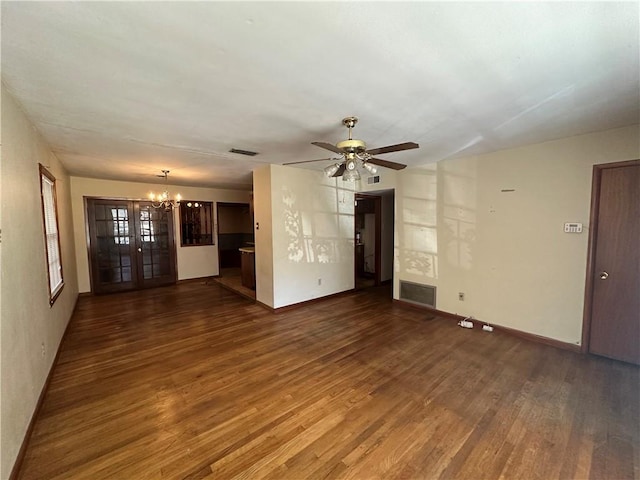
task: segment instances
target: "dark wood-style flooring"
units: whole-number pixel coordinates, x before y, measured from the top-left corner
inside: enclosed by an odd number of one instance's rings
[[[461,329],[455,322],[392,303],[386,287],[362,290],[275,314],[213,283],[185,283],[176,286],[107,296],[80,298],[20,471],[22,479],[314,479],[326,478],[481,479],[631,479],[640,477],[639,369],[630,365],[596,357],[579,355],[495,332]]]

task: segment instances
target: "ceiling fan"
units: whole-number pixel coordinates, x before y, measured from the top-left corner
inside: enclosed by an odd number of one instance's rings
[[[289,165],[330,160],[338,161],[323,170],[328,177],[338,177],[342,176],[344,180],[352,181],[359,180],[358,166],[362,167],[371,174],[377,173],[376,165],[397,170],[403,169],[407,165],[372,157],[376,155],[418,148],[418,143],[409,142],[377,148],[367,150],[366,145],[364,141],[352,138],[352,129],[358,121],[357,117],[351,116],[343,119],[341,123],[349,129],[349,138],[339,142],[335,145],[324,142],[312,142],[312,144],[331,151],[341,156],[336,158],[302,161],[283,163]]]

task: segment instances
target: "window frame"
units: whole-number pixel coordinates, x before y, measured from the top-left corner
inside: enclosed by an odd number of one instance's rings
[[[214,201],[189,200],[181,199],[179,206],[178,219],[180,230],[180,247],[216,246],[214,216]],[[188,208],[192,208],[187,206],[188,203],[197,204],[201,206],[196,208],[205,207],[205,213],[200,213],[200,217],[206,216],[208,219],[210,227],[210,242],[204,243],[185,243],[183,217],[183,211],[185,215]],[[200,233],[201,237],[204,234]]]
[[[49,304],[52,306],[64,288],[64,279],[60,239],[59,221],[57,203],[56,178],[48,169],[39,163],[39,179],[44,240],[45,252],[45,257],[47,269],[47,283],[49,294]],[[52,285],[52,275],[51,268],[52,264],[59,268],[59,275],[60,279],[56,286]],[[47,182],[51,185],[50,192],[50,198],[46,195],[44,183]],[[51,252],[50,243],[50,236],[55,244],[56,251]],[[47,210],[52,214],[51,222],[47,222]],[[49,230],[52,226],[55,230]]]

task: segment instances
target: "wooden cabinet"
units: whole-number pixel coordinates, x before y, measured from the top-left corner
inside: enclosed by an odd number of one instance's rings
[[[254,290],[256,286],[255,275],[255,253],[253,249],[247,248],[240,248],[241,256],[241,277],[242,285],[247,288]]]
[[[355,263],[356,275],[361,276],[364,274],[364,244],[360,243],[355,245]]]

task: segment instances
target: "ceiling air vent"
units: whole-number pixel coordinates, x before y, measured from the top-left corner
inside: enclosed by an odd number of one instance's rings
[[[243,155],[250,156],[254,156],[258,154],[258,152],[256,152],[240,149],[233,148],[229,150],[229,152]]]

